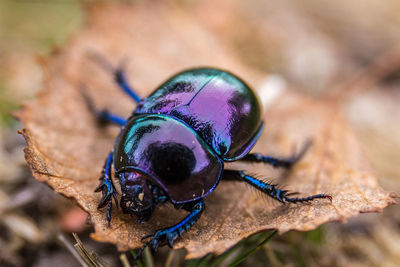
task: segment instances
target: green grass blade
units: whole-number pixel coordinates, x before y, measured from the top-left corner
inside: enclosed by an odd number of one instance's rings
[[[143,265],[141,261],[142,260],[138,260],[137,259],[136,264],[138,267],[143,267]],[[134,259],[136,256],[136,254],[134,250],[132,249],[129,251],[133,257]]]
[[[251,250],[241,255],[237,258],[230,264],[229,263],[229,267],[233,267],[236,266],[242,262],[257,251],[258,250],[270,240],[274,236],[278,233],[277,232],[276,230],[271,234],[264,240],[261,243]]]

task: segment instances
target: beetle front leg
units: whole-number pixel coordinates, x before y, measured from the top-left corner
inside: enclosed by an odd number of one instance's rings
[[[243,181],[247,183],[266,194],[272,198],[282,203],[290,202],[291,203],[296,203],[307,202],[311,201],[315,199],[329,199],[332,203],[332,198],[330,195],[322,194],[311,195],[311,196],[300,198],[293,198],[289,196],[293,195],[298,193],[293,193],[286,190],[279,189],[276,185],[268,183],[246,174],[241,171],[224,170],[223,174],[223,178],[229,180],[236,180]]]
[[[306,152],[309,148],[312,143],[309,139],[303,146],[299,153],[296,154],[286,158],[276,158],[269,156],[265,156],[261,154],[257,153],[248,154],[240,160],[242,161],[259,163],[260,162],[269,164],[273,166],[274,167],[278,167],[289,168],[301,159]]]
[[[111,170],[113,159],[113,152],[110,152],[107,158],[103,167],[102,174],[100,178],[100,182],[99,186],[95,189],[95,192],[102,192],[102,198],[99,204],[98,205],[98,209],[102,208],[108,204],[107,215],[107,219],[109,224],[110,224],[111,218],[112,202],[112,198],[114,198],[114,200],[118,208],[118,201],[117,199],[115,186],[113,184],[111,176]]]
[[[142,240],[152,237],[139,251],[136,257],[136,259],[140,258],[143,251],[148,245],[154,253],[155,253],[160,245],[168,244],[172,249],[173,245],[173,242],[192,226],[200,217],[204,209],[204,204],[203,200],[201,200],[195,204],[189,209],[191,213],[180,222],[175,225],[170,227],[157,230],[153,233],[143,237]]]

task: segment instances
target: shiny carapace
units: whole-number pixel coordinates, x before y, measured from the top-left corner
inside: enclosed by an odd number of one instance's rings
[[[256,95],[245,82],[229,72],[212,68],[194,68],[174,75],[160,86],[147,98],[140,98],[128,84],[121,70],[116,69],[114,73],[116,83],[138,104],[129,119],[124,119],[105,111],[93,110],[100,118],[122,126],[121,132],[105,162],[97,192],[102,192],[103,196],[99,204],[99,209],[108,205],[107,220],[111,222],[112,197],[118,204],[118,199],[114,183],[119,181],[121,188],[121,195],[119,203],[123,212],[134,215],[141,222],[146,222],[150,217],[157,206],[167,202],[172,203],[175,207],[187,210],[189,215],[173,226],[157,230],[144,238],[150,238],[138,253],[140,255],[144,247],[149,246],[155,252],[160,245],[167,244],[172,247],[174,241],[192,226],[200,217],[204,209],[205,197],[211,193],[222,179],[246,182],[277,201],[294,203],[310,201],[319,198],[332,198],[324,193],[301,198],[290,197],[290,193],[264,181],[251,176],[240,170],[224,170],[224,162],[234,161],[261,162],[270,164],[276,167],[289,167],[301,158],[309,145],[304,146],[298,154],[287,158],[275,158],[250,152],[262,132],[263,126],[261,105]],[[112,177],[112,168],[116,177]]]

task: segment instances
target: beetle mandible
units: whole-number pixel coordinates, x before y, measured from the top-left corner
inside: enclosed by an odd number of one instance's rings
[[[171,248],[174,241],[192,226],[200,217],[204,209],[204,198],[214,190],[221,179],[242,181],[247,183],[279,202],[286,203],[308,202],[314,199],[326,198],[332,201],[332,197],[323,193],[301,198],[291,197],[292,193],[238,170],[224,170],[224,162],[236,161],[261,162],[277,167],[288,168],[298,161],[307,150],[308,144],[304,145],[299,153],[287,158],[276,158],[259,154],[249,153],[262,132],[261,105],[256,95],[245,82],[230,72],[213,68],[198,68],[186,70],[173,76],[157,88],[150,96],[142,99],[128,84],[121,68],[114,68],[103,60],[102,65],[112,70],[115,80],[121,89],[129,95],[138,104],[128,120],[112,114],[106,110],[96,111],[91,104],[91,110],[102,120],[123,126],[113,148],[106,159],[100,180],[100,184],[95,191],[103,193],[98,209],[108,206],[107,221],[111,222],[112,197],[118,206],[117,194],[112,179],[112,167],[121,187],[120,207],[124,213],[135,215],[141,223],[148,220],[157,206],[169,201],[177,208],[183,208],[190,214],[173,226],[157,230],[143,239],[151,239],[143,245],[137,256],[138,258],[147,245],[155,252],[160,245],[168,244]]]

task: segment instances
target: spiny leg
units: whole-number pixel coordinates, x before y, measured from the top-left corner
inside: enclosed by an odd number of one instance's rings
[[[274,167],[278,167],[289,168],[302,158],[303,156],[309,148],[312,143],[309,139],[303,146],[299,153],[296,154],[287,158],[276,158],[269,156],[265,156],[261,154],[257,153],[248,154],[240,160],[242,161],[259,163],[258,162],[266,163],[271,165]]]
[[[99,117],[100,120],[110,122],[118,125],[123,126],[126,124],[127,120],[116,115],[110,113],[106,110],[103,110],[95,114]]]
[[[115,202],[118,208],[118,202],[116,194],[116,191],[112,181],[111,174],[111,170],[113,159],[113,152],[110,152],[107,158],[103,167],[102,174],[100,178],[100,182],[99,186],[95,189],[95,192],[102,192],[102,198],[98,205],[98,209],[102,208],[108,204],[107,215],[108,224],[110,224],[111,218],[112,202],[112,198],[110,197],[113,197]]]
[[[108,72],[112,73],[113,76],[115,81],[122,90],[136,102],[139,103],[141,99],[139,96],[132,87],[128,83],[124,74],[123,67],[119,67],[115,68],[110,62],[103,57],[97,53],[90,53],[90,58],[94,60],[97,63],[105,70]]]
[[[224,170],[223,175],[223,179],[244,181],[276,200],[280,201],[282,203],[290,202],[291,203],[307,202],[311,201],[315,199],[328,199],[332,202],[332,198],[330,195],[322,194],[318,194],[306,197],[300,198],[293,198],[289,196],[293,195],[298,193],[291,193],[286,190],[282,190],[277,187],[277,185],[271,184],[260,180],[256,178],[249,175],[244,174],[242,171]]]
[[[152,237],[138,252],[137,257],[136,255],[136,260],[140,258],[143,251],[148,245],[154,253],[156,252],[159,246],[167,243],[172,249],[173,243],[178,236],[180,237],[185,231],[189,230],[192,225],[199,219],[204,209],[204,203],[202,199],[194,204],[184,208],[191,212],[181,221],[175,225],[170,227],[157,230],[153,233],[143,237],[142,240]]]
[[[87,95],[86,91],[82,88],[81,90],[82,96],[83,96],[88,108],[101,122],[112,123],[122,126],[126,124],[126,120],[125,119],[111,113],[106,110],[98,110],[95,106],[92,99]]]

